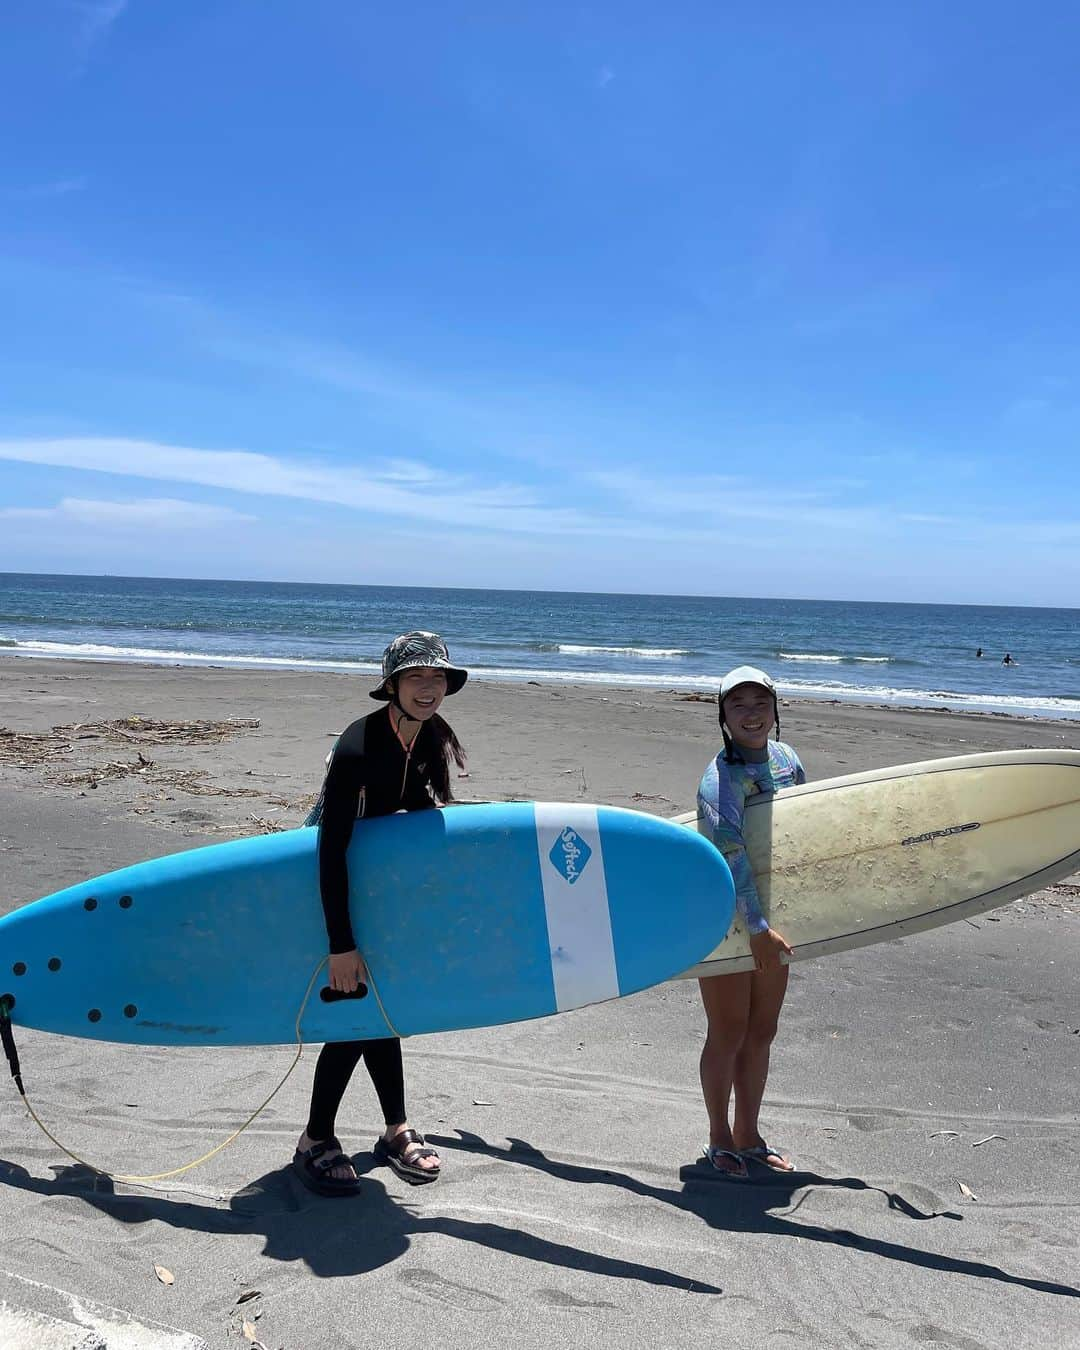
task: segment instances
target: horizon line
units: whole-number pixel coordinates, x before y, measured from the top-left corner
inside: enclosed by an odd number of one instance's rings
[[[863,605],[1018,610],[1043,610],[1080,614],[1080,607],[1053,605],[1024,605],[977,601],[952,602],[911,600],[871,600],[821,596],[763,595],[719,595],[703,592],[657,591],[603,591],[534,587],[480,586],[429,586],[383,583],[339,582],[235,577],[198,577],[167,575],[137,575],[120,573],[33,572],[0,570],[0,580],[11,577],[62,578],[97,580],[196,582],[206,584],[224,584],[342,588],[371,590],[457,591],[475,593],[570,595],[607,597],[614,596],[647,599],[671,599],[737,601],[756,601],[809,604]]]

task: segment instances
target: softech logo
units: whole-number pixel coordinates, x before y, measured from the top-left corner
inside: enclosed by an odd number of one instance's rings
[[[582,874],[591,857],[592,849],[572,827],[567,826],[560,833],[549,854],[549,859],[570,885],[574,884]]]

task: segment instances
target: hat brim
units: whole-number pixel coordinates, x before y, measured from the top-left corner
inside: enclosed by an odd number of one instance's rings
[[[397,668],[392,674],[385,677],[376,688],[368,692],[371,698],[382,701],[390,701],[392,695],[387,688],[389,681],[409,669],[424,668],[443,670],[447,677],[447,697],[460,691],[467,681],[468,671],[440,661],[434,661],[429,658],[407,661]]]
[[[750,686],[762,689],[776,701],[777,695],[775,688],[759,680],[747,679],[738,682],[726,690],[721,690],[718,694],[718,698],[721,705],[729,697],[738,690]]]

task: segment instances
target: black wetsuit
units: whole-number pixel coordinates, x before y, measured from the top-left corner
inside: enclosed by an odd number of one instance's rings
[[[320,889],[331,954],[352,951],[356,946],[348,908],[349,887],[346,853],[357,818],[387,815],[400,810],[432,809],[436,804],[431,793],[429,763],[440,750],[428,725],[422,724],[408,753],[398,740],[387,709],[381,709],[350,724],[335,747],[325,783],[319,841]],[[315,1073],[307,1132],[313,1140],[324,1140],[335,1134],[336,1112],[358,1061],[364,1058],[388,1127],[406,1121],[400,1040],[394,1038],[327,1043],[320,1054]],[[403,896],[400,903],[408,905],[409,897]]]

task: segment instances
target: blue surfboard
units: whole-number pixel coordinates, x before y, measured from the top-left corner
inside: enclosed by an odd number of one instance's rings
[[[459,806],[359,822],[349,849],[350,905],[357,942],[369,965],[377,997],[331,998],[324,970],[316,981],[301,1024],[305,1041],[331,1041],[446,1031],[540,1017],[635,992],[683,972],[718,946],[733,919],[734,893],[728,866],[712,844],[683,826],[630,810],[578,804],[508,803]],[[0,993],[13,997],[12,1022],[52,1032],[119,1042],[171,1045],[275,1044],[295,1041],[297,1012],[327,946],[318,888],[316,830],[308,828],[196,849],[128,867],[38,900],[0,919]]]

